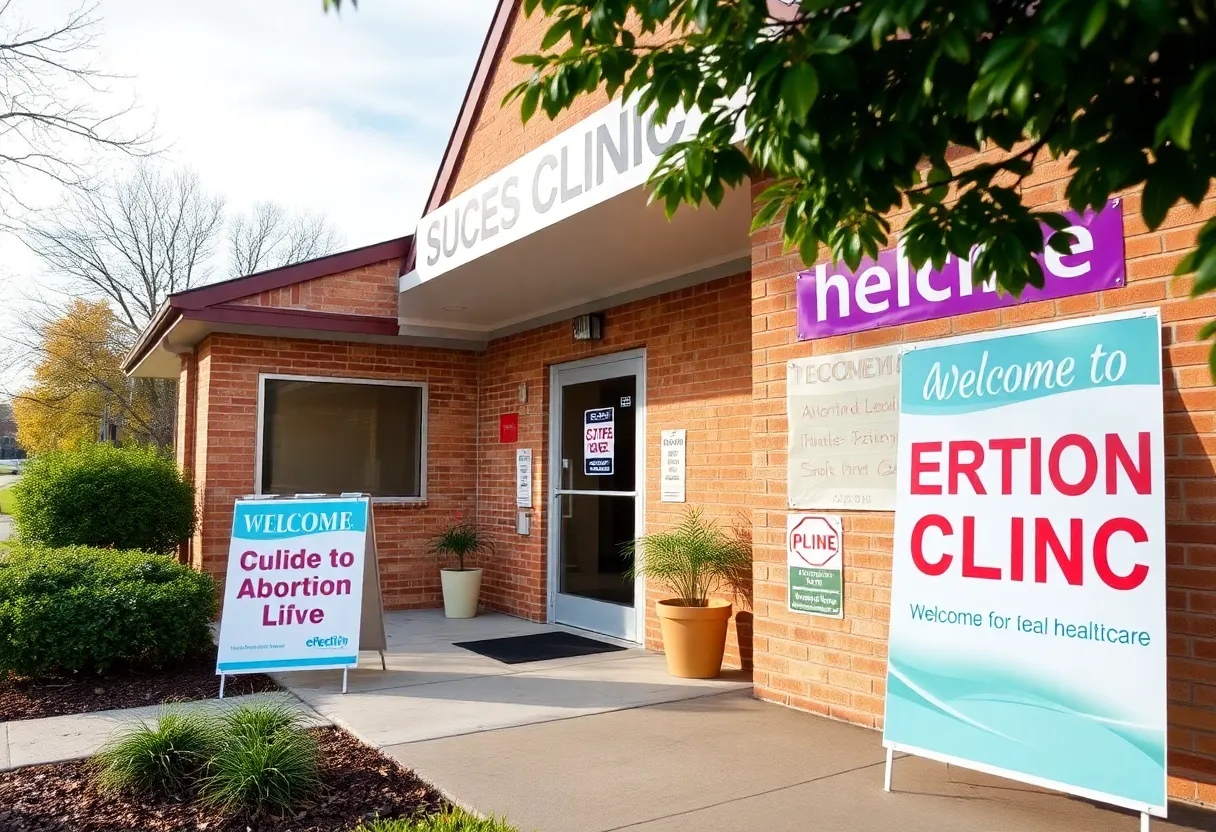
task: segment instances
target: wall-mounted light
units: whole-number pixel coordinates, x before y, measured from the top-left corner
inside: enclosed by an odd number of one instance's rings
[[[576,341],[602,340],[603,334],[604,317],[602,313],[593,313],[579,316],[573,319],[573,336]]]
[[[527,382],[519,383],[518,390],[518,399],[521,404],[527,403],[528,393]]]

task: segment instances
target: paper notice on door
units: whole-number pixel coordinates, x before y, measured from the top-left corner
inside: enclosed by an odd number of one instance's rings
[[[584,474],[592,476],[605,476],[614,474],[615,407],[605,407],[586,410],[584,416]]]
[[[683,428],[661,431],[662,465],[661,502],[684,503],[686,498],[685,489],[686,432]]]

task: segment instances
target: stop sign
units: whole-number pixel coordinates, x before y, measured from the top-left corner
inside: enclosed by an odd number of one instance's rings
[[[789,552],[807,565],[813,567],[825,567],[841,554],[841,535],[836,527],[824,516],[811,515],[800,518],[788,533],[787,547]]]

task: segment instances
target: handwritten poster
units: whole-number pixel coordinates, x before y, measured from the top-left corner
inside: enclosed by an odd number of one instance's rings
[[[788,490],[790,508],[804,509],[895,510],[895,501],[900,352],[897,346],[793,360],[788,364],[787,395],[789,433]]]

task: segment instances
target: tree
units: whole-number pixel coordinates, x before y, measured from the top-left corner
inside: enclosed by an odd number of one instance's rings
[[[98,24],[94,4],[88,3],[67,14],[58,25],[32,27],[20,20],[18,6],[11,0],[0,0],[0,214],[12,218],[16,208],[25,206],[19,192],[26,178],[44,179],[75,188],[87,183],[89,166],[100,151],[114,151],[141,156],[150,151],[151,135],[127,129],[124,125],[133,108],[129,105],[104,106],[114,98],[104,85],[110,78],[90,66]]]
[[[34,369],[32,385],[15,396],[13,406],[21,445],[31,454],[74,447],[82,441],[100,439],[105,432],[116,438],[165,445],[172,441],[172,409],[168,425],[157,421],[164,409],[156,386],[124,378],[120,366],[125,350],[122,327],[108,302],[76,300],[69,304],[64,313],[39,327],[41,358]]]
[[[636,95],[662,122],[676,107],[698,108],[706,117],[697,135],[669,148],[649,184],[670,215],[682,204],[716,203],[757,168],[773,183],[759,198],[756,228],[783,216],[783,238],[809,264],[822,244],[851,267],[888,245],[889,215],[908,203],[912,209],[901,236],[913,265],[977,251],[975,279],[995,274],[1000,288],[1015,294],[1045,279],[1032,255],[1044,248],[1040,222],[1059,231],[1063,217],[1025,206],[1020,187],[1037,157],[1069,157],[1072,174],[1065,194],[1072,210],[1101,207],[1114,192],[1143,185],[1142,218],[1155,229],[1180,199],[1198,206],[1216,175],[1216,5],[1207,0],[740,0],[523,0],[527,15],[540,9],[552,19],[538,54],[517,57],[535,74],[509,91],[506,101],[518,100],[525,122],[539,109],[552,119],[584,94],[603,88],[610,95]],[[1200,231],[1197,247],[1178,265],[1178,275],[1193,274],[1192,294],[1216,291],[1216,225],[1213,218]],[[978,165],[956,158],[958,148],[1000,148],[1002,160]],[[1056,234],[1049,245],[1067,252],[1068,236]],[[1201,338],[1216,336],[1216,320],[1203,329]],[[1216,376],[1216,344],[1210,365]]]
[[[95,437],[107,403],[127,436],[167,447],[173,440],[176,387],[172,380],[142,379],[123,380],[118,368],[121,357],[131,348],[170,294],[206,283],[216,272],[217,251],[225,231],[224,200],[206,191],[195,174],[186,170],[167,171],[144,162],[129,173],[112,178],[94,188],[71,191],[54,211],[37,212],[21,225],[21,237],[73,300],[67,307],[44,301],[35,304],[22,324],[4,338],[18,358],[37,365],[47,378],[35,375],[36,385],[21,394],[20,416],[40,415],[39,432],[30,451],[74,443],[81,423],[92,420]],[[338,234],[325,216],[302,213],[292,215],[274,203],[262,203],[247,217],[237,217],[228,230],[229,265],[221,273],[235,276],[329,253],[338,244]],[[86,312],[90,324],[73,327],[66,322]],[[74,337],[80,340],[75,351],[65,347]]]
[[[188,171],[165,172],[144,162],[130,175],[114,177],[95,189],[71,192],[61,206],[34,218],[22,227],[22,240],[66,286],[69,292],[88,297],[103,297],[116,308],[119,324],[134,338],[144,329],[168,294],[202,284],[210,277],[215,246],[222,232],[224,200],[205,192],[196,174]]]
[[[229,253],[229,271],[234,275],[244,275],[317,258],[336,251],[341,246],[341,236],[325,216],[308,213],[289,214],[281,205],[271,202],[256,204],[248,215],[239,215],[231,221],[228,231]]]

